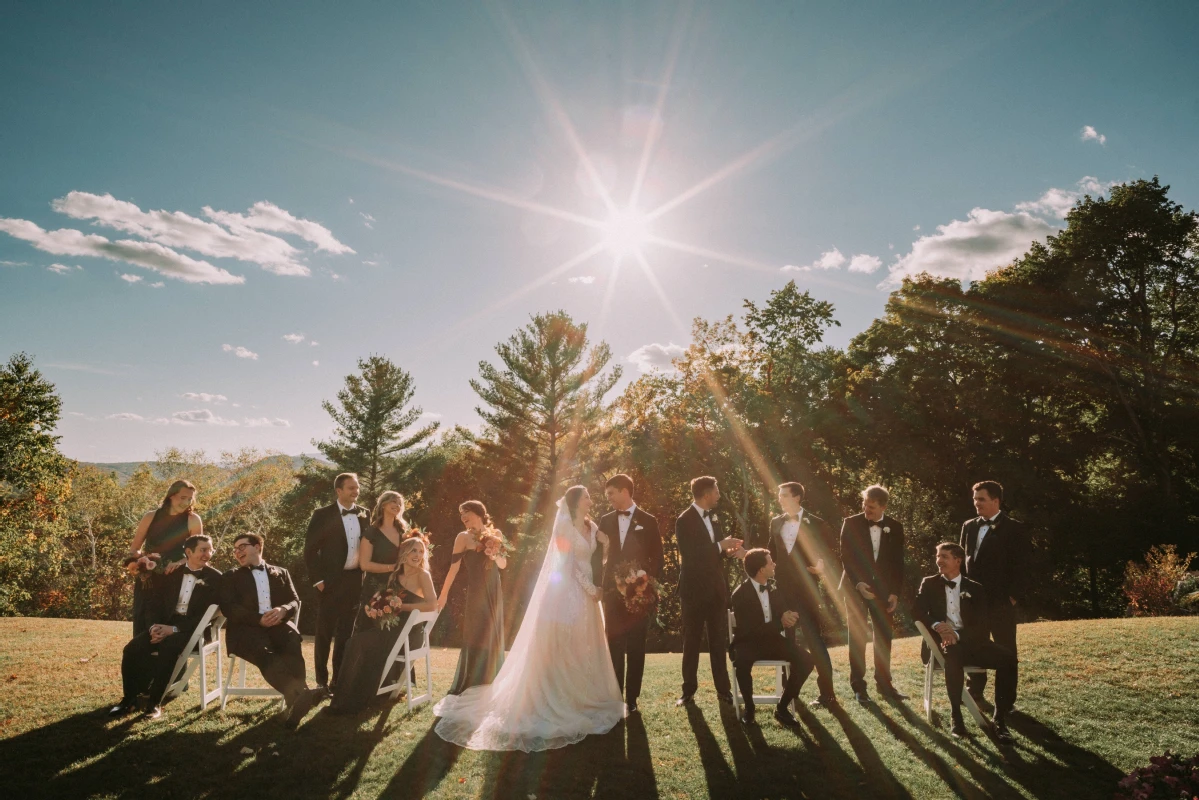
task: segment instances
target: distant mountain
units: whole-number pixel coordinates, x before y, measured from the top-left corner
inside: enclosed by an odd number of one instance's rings
[[[105,471],[115,472],[122,483],[128,479],[143,463],[153,469],[157,462],[151,461],[135,461],[133,462],[115,462],[111,463],[91,462],[78,462],[82,465],[89,465]],[[297,471],[302,468],[305,457],[314,459],[321,463],[327,464],[324,457],[317,453],[282,457],[291,459],[292,469]]]

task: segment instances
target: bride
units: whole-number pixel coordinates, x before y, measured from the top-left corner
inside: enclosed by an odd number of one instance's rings
[[[560,502],[547,552],[521,627],[507,658],[492,684],[473,687],[458,695],[447,696],[435,706],[436,733],[445,740],[470,749],[532,752],[557,748],[579,742],[588,735],[608,733],[626,713],[613,669],[605,635],[600,599],[602,594],[593,582],[590,561],[598,542],[607,547],[606,537],[587,515],[592,500],[583,485],[569,488]]]

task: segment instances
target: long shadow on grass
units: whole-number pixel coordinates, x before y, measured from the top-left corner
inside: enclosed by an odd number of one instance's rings
[[[242,714],[223,717],[212,710],[202,716],[194,708],[183,710],[172,704],[165,719],[153,722],[125,720],[113,722],[106,717],[107,708],[76,715],[0,742],[0,783],[5,797],[171,796],[190,797],[209,792],[219,795],[235,789],[262,795],[289,794],[305,797],[315,787],[332,787],[354,754],[351,749],[332,742],[316,751],[286,731],[274,714]]]
[[[421,740],[407,756],[400,768],[384,790],[380,793],[380,797],[423,797],[433,792],[440,784],[451,770],[462,752],[461,748],[442,739],[436,734],[434,726],[430,726]]]

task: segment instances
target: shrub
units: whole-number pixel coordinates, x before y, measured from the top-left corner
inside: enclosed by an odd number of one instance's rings
[[[1199,796],[1199,754],[1186,760],[1168,750],[1163,756],[1153,757],[1149,766],[1136,769],[1119,782],[1115,800],[1175,800]]]
[[[1155,545],[1147,552],[1144,565],[1129,561],[1125,573],[1124,592],[1128,599],[1130,612],[1134,616],[1158,616],[1176,614],[1180,611],[1175,601],[1175,588],[1184,577],[1196,554],[1191,553],[1184,557],[1178,554],[1175,545]]]
[[[1199,572],[1192,572],[1183,577],[1176,585],[1174,593],[1174,601],[1178,608],[1187,613],[1199,613]]]

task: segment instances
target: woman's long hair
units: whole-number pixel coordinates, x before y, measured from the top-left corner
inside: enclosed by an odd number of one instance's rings
[[[172,497],[183,489],[189,489],[196,493],[196,486],[189,481],[182,479],[178,479],[171,484],[160,506],[160,510],[169,513],[171,504]],[[193,494],[192,500],[187,509],[189,512],[193,508],[195,501],[195,495]]]
[[[479,516],[483,522],[484,528],[492,527],[492,520],[485,506],[482,502],[475,500],[468,500],[459,505],[459,513],[469,512]]]
[[[406,571],[408,565],[405,559],[418,544],[423,545],[424,551],[421,568],[425,572],[430,572],[429,553],[429,540],[424,534],[418,531],[414,531],[406,536],[401,543],[398,551],[397,560],[401,572]]]
[[[400,504],[400,510],[395,519],[397,531],[402,537],[407,531],[409,526],[402,516],[407,506],[404,497],[398,492],[389,490],[382,493],[377,500],[372,511],[370,522],[372,526],[381,529],[383,518],[383,508],[385,504],[394,500]]]
[[[567,489],[564,496],[565,503],[572,522],[575,520],[581,499],[588,489],[583,485],[576,485]],[[586,516],[583,521],[585,526],[589,527],[591,522],[590,516]]]

